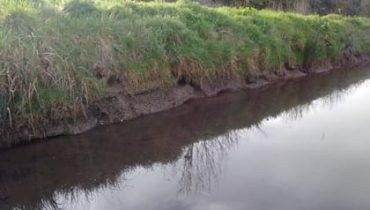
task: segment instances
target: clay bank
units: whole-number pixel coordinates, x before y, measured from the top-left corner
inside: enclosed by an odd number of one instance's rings
[[[140,116],[162,111],[176,107],[192,99],[214,96],[222,92],[262,87],[283,80],[295,79],[316,73],[363,64],[370,61],[370,19],[361,17],[346,17],[337,15],[319,16],[313,15],[309,16],[265,10],[260,11],[250,8],[210,8],[193,3],[145,3],[86,1],[56,1],[52,4],[47,1],[39,4],[26,1],[22,5],[12,1],[0,0],[0,32],[0,146],[5,147],[53,136],[78,134],[103,124],[109,124],[133,119]]]

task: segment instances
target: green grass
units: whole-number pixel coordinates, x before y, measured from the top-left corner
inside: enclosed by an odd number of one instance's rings
[[[309,16],[265,10],[259,11],[249,8],[211,8],[188,2],[166,3],[135,3],[118,0],[99,0],[83,1],[55,0],[0,0],[0,108],[2,128],[18,129],[68,119],[79,114],[93,102],[105,97],[109,91],[108,82],[120,77],[127,92],[131,94],[156,88],[167,88],[175,85],[179,77],[188,80],[211,80],[218,77],[257,74],[269,71],[282,71],[286,62],[293,66],[309,65],[340,57],[344,52],[359,53],[370,53],[370,19],[359,17],[344,17],[336,15],[320,16]]]

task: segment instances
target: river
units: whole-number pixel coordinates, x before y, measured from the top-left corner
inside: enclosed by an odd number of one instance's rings
[[[0,151],[0,210],[34,209],[97,210],[283,210],[329,210],[370,210],[370,66],[314,75],[291,81],[282,81],[264,88],[231,93],[224,93],[216,97],[191,101],[177,108],[119,124],[98,128],[79,136],[61,137]]]

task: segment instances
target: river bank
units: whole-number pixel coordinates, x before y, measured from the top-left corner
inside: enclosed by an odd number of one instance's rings
[[[2,68],[1,87],[1,116],[0,147],[6,147],[52,136],[80,134],[99,125],[125,121],[176,107],[192,99],[214,96],[224,91],[233,91],[248,88],[257,88],[276,81],[292,79],[339,68],[359,65],[370,61],[370,23],[369,19],[357,17],[343,17],[335,15],[323,16],[304,16],[296,14],[249,9],[221,8],[210,8],[191,3],[115,3],[81,2],[73,1],[53,8],[46,3],[42,5],[25,5],[2,11],[1,22],[5,29],[0,29],[1,41],[0,60]]]
[[[290,71],[286,70],[281,74],[267,74],[244,78],[236,77],[225,80],[195,84],[179,84],[178,86],[164,90],[160,89],[132,96],[128,96],[123,92],[97,102],[81,118],[77,118],[73,121],[65,121],[45,126],[40,134],[34,133],[30,140],[30,134],[27,130],[22,133],[17,132],[10,134],[9,138],[18,141],[13,145],[9,144],[1,145],[1,149],[21,143],[27,143],[31,140],[40,139],[47,137],[53,137],[63,135],[74,135],[82,133],[101,125],[117,123],[137,118],[146,115],[168,110],[179,106],[190,100],[215,96],[226,91],[239,91],[245,89],[256,89],[271,85],[276,82],[302,78],[313,74],[324,73],[333,70],[337,70],[345,67],[349,68],[364,64],[370,63],[370,56],[352,56],[343,60],[339,63],[327,63],[321,66],[317,66],[309,71],[300,71],[296,70]]]

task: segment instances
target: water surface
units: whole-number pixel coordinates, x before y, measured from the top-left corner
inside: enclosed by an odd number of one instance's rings
[[[282,82],[257,90],[251,90],[235,93],[226,93],[210,99],[192,101],[178,108],[120,124],[99,128],[82,135],[56,138],[51,140],[0,152],[0,209],[56,209],[77,210],[81,209],[140,210],[301,210],[320,209],[327,210],[370,209],[370,67],[361,67],[312,76],[298,80]]]

